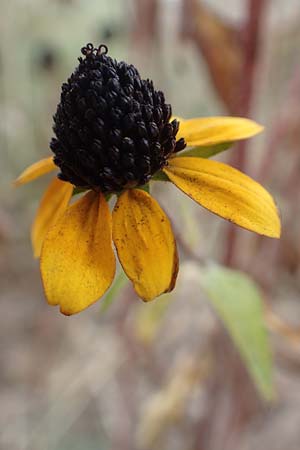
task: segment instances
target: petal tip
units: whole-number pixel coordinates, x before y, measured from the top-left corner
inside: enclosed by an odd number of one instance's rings
[[[282,238],[281,237],[282,232],[281,225],[280,223],[278,228],[274,233],[274,234],[273,238],[278,239]]]
[[[22,183],[19,179],[19,178],[16,179],[11,182],[11,187],[15,188],[19,187]]]
[[[81,312],[79,311],[72,311],[65,309],[61,306],[60,308],[60,312],[63,316],[68,317],[70,317],[75,314]]]
[[[258,134],[262,133],[265,129],[265,127],[263,125],[256,123],[256,130],[255,135]]]

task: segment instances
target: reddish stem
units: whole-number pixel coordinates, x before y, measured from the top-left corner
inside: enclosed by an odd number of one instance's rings
[[[254,85],[258,60],[260,37],[260,32],[262,28],[264,14],[267,3],[267,0],[248,0],[248,18],[245,26],[244,45],[244,60],[242,72],[240,91],[240,96],[237,108],[236,114],[245,117],[250,115],[253,97]],[[228,229],[227,236],[224,263],[229,266],[233,266],[236,252],[238,232],[237,228],[230,224]],[[231,159],[230,164],[241,170],[245,169],[246,163],[246,155],[247,141],[241,141],[238,145],[236,151]]]
[[[279,112],[278,116],[276,117],[270,133],[270,139],[268,140],[266,148],[264,152],[264,157],[262,161],[256,178],[259,180],[265,180],[270,174],[270,169],[273,158],[274,152],[281,142],[282,139],[287,135],[291,128],[298,126],[298,116],[296,120],[297,125],[295,125],[295,108],[291,107],[300,96],[300,66],[297,65],[291,79],[288,84],[287,90],[283,95],[284,100],[283,107]],[[290,179],[288,176],[288,184],[291,185]],[[295,105],[298,106],[298,100]]]

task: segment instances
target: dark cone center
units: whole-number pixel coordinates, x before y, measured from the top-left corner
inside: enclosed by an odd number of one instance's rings
[[[153,174],[166,165],[167,160],[172,153],[182,150],[185,146],[184,139],[176,140],[179,123],[176,119],[170,122],[172,112],[171,105],[167,104],[163,93],[155,90],[152,81],[142,79],[135,67],[124,62],[118,62],[107,55],[107,47],[102,45],[96,50],[91,43],[81,50],[85,58],[79,58],[79,65],[66,83],[62,85],[61,99],[54,117],[54,130],[56,137],[52,139],[50,146],[55,155],[54,161],[60,169],[59,178],[80,187],[96,188],[104,192],[118,192],[125,188],[142,185],[148,182]]]

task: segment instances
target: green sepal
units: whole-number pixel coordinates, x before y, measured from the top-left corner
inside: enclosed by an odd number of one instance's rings
[[[194,157],[209,158],[229,149],[234,143],[235,142],[227,142],[223,143],[210,146],[199,146],[190,148],[179,153],[176,157]]]
[[[85,188],[75,187],[74,187],[72,195],[72,197],[85,192],[89,190]]]
[[[144,191],[150,194],[150,185],[151,184],[147,183],[144,185],[139,186],[136,188]]]
[[[72,197],[89,191],[91,189],[82,188],[78,187],[74,187],[72,195]],[[107,202],[109,201],[112,195],[111,193],[107,194],[104,194],[104,196]]]
[[[163,181],[167,182],[170,181],[167,175],[162,171],[159,171],[155,173],[151,179],[151,180],[156,181]]]

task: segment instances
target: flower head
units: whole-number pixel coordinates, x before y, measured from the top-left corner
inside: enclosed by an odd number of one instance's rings
[[[154,89],[153,82],[149,80],[143,80],[135,67],[124,62],[118,62],[107,55],[107,48],[102,45],[96,50],[91,43],[82,49],[85,58],[79,58],[79,65],[69,79],[62,87],[61,99],[54,117],[56,138],[52,139],[50,146],[55,155],[54,162],[60,169],[59,178],[75,185],[90,188],[97,188],[103,192],[119,192],[126,188],[143,185],[149,181],[152,175],[165,166],[171,154],[184,148],[186,143],[183,138],[176,142],[176,136],[180,123],[175,119],[170,122],[172,112],[171,105],[165,103],[165,98],[163,93]]]
[[[134,66],[111,59],[107,54],[106,46],[95,47],[89,44],[81,50],[85,58],[79,58],[79,65],[62,88],[61,99],[54,117],[54,134],[50,147],[55,156],[40,161],[27,168],[16,181],[16,185],[26,183],[48,172],[59,169],[58,177],[51,182],[42,199],[32,230],[32,240],[35,256],[41,257],[41,273],[48,304],[59,305],[63,313],[69,315],[81,311],[99,299],[113,282],[116,264],[112,243],[114,243],[119,260],[127,276],[132,281],[137,294],[147,302],[174,288],[178,271],[178,255],[170,221],[155,199],[144,189],[151,179],[170,181],[195,201],[212,212],[249,230],[271,237],[280,237],[280,220],[273,199],[263,187],[247,176],[227,165],[206,158],[228,147],[231,142],[253,136],[263,129],[250,119],[223,117],[200,118],[185,120],[171,119],[172,111],[162,92],[155,90],[152,81],[142,79]],[[118,195],[111,214],[107,200],[113,193]],[[83,190],[83,196],[71,203],[72,195]]]

